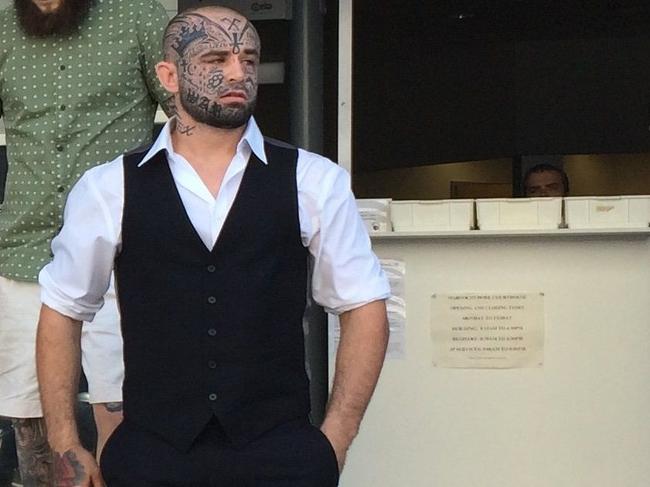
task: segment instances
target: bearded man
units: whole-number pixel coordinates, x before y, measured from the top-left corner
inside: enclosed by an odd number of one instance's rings
[[[170,22],[164,40],[165,60],[157,65],[160,83],[175,96],[177,111],[152,146],[126,154],[85,173],[72,191],[66,205],[64,226],[52,245],[54,259],[40,273],[43,303],[37,339],[38,369],[49,439],[56,456],[57,485],[128,487],[335,487],[348,450],[377,382],[389,336],[384,302],[391,292],[358,212],[347,172],[324,157],[264,138],[252,115],[257,96],[260,41],[253,25],[239,13],[221,7],[202,7],[181,13]],[[114,266],[124,341],[124,419],[104,446],[100,467],[79,442],[72,413],[81,325],[102,307],[98,297],[107,289]],[[308,260],[313,263],[312,292],[315,301],[340,317],[341,333],[332,392],[324,422],[319,428],[309,423],[309,384],[305,370],[302,319],[307,298]],[[75,227],[92,220],[81,235]]]
[[[160,86],[155,76],[155,65],[161,58],[160,38],[168,18],[164,9],[156,0],[15,0],[12,6],[0,11],[0,112],[6,127],[8,170],[4,203],[0,210],[0,416],[13,418],[21,474],[25,486],[54,486],[51,453],[47,445],[35,367],[35,338],[40,304],[37,274],[50,257],[50,242],[62,224],[62,211],[68,192],[80,175],[90,168],[151,140],[156,105],[165,103],[169,96]],[[121,418],[121,385],[123,370],[117,311],[114,298],[108,297],[107,305],[83,339],[83,365],[88,378],[90,399],[93,403],[100,443]]]

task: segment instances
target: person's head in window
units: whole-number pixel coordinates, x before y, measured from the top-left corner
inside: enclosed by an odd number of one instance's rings
[[[524,179],[524,195],[527,197],[560,197],[567,196],[569,192],[569,181],[565,172],[559,167],[548,164],[539,164],[529,169],[526,173]]]

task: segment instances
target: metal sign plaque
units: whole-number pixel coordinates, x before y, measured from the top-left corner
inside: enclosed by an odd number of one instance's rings
[[[286,19],[291,19],[291,0],[178,0],[178,8],[179,12],[187,8],[203,5],[219,5],[229,7],[239,11],[250,20],[263,20]]]

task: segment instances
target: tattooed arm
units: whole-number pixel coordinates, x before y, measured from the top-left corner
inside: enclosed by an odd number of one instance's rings
[[[52,452],[47,441],[47,437],[45,425],[43,418],[13,418],[12,422],[15,434],[16,452],[17,453],[21,479],[24,485],[52,485],[54,476]],[[6,485],[0,482],[2,486]]]
[[[107,403],[103,403],[93,404],[93,412],[97,426],[98,434],[96,457],[99,461],[102,451],[107,440],[121,422],[123,418],[122,411],[122,402],[109,402]]]
[[[74,414],[74,407],[79,378],[81,323],[63,315],[44,305],[41,309],[37,338],[37,367],[41,397],[48,433],[48,439],[54,455],[55,487],[104,487],[98,467],[93,456],[80,445]]]

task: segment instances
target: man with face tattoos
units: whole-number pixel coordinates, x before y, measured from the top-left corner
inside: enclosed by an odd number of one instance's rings
[[[23,483],[27,486],[52,486],[53,463],[46,439],[36,376],[35,351],[36,328],[40,306],[40,293],[37,281],[38,272],[50,258],[50,242],[62,224],[62,212],[68,191],[87,169],[113,158],[122,152],[151,141],[156,104],[170,98],[159,84],[155,72],[155,64],[162,59],[160,39],[168,19],[165,10],[156,0],[14,0],[13,5],[0,11],[0,112],[5,124],[9,168],[4,201],[0,210],[0,416],[13,418]],[[91,328],[84,327],[83,361],[101,441],[121,418],[121,386],[123,371],[117,309],[113,297],[109,296],[106,305]],[[83,223],[76,231],[83,232]]]
[[[64,226],[52,245],[54,260],[40,272],[43,303],[37,341],[37,360],[49,440],[56,453],[59,485],[107,486],[334,487],[377,380],[384,358],[388,335],[385,301],[390,291],[355,205],[347,172],[324,157],[263,137],[252,115],[257,94],[260,41],[253,25],[239,13],[220,7],[203,7],[182,12],[169,23],[164,38],[165,60],[156,66],[160,81],[175,97],[176,112],[152,146],[126,154],[87,172],[72,190],[66,206]],[[114,267],[121,315],[125,365],[124,420],[109,439],[100,458],[101,472],[92,456],[79,445],[72,411],[78,366],[80,321],[90,319],[99,308]],[[310,258],[313,266],[311,286],[314,299],[341,319],[341,336],[332,391],[324,423],[318,429],[309,422],[309,388],[304,363],[303,321]]]

